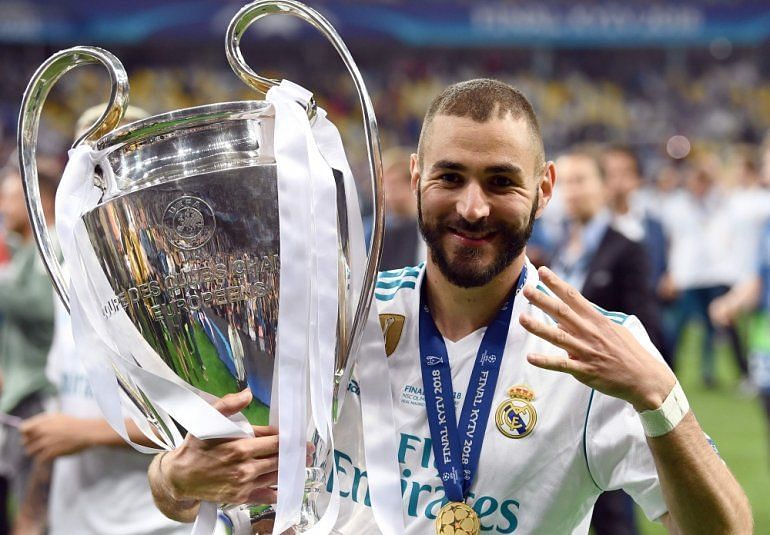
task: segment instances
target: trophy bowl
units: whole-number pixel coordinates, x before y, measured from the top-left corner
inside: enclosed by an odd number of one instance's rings
[[[103,156],[89,180],[100,191],[98,202],[80,215],[102,276],[109,284],[110,293],[97,304],[99,313],[107,324],[116,315],[129,317],[131,327],[152,349],[159,360],[188,386],[216,397],[250,388],[254,399],[242,413],[251,425],[267,425],[276,392],[276,348],[279,326],[279,282],[282,267],[293,261],[281,252],[277,161],[273,143],[275,123],[274,107],[263,100],[220,103],[163,113],[117,128],[128,101],[128,80],[122,65],[111,53],[94,47],[76,47],[53,54],[35,73],[24,96],[19,124],[20,159],[30,213],[39,247],[59,295],[68,307],[70,287],[63,277],[40,207],[35,156],[40,115],[47,93],[60,77],[80,64],[97,63],[108,69],[113,90],[105,113],[73,146],[87,145]],[[337,288],[334,406],[340,405],[346,388],[339,388],[341,379],[350,373],[358,333],[369,308],[381,248],[383,224],[380,156],[374,113],[359,73],[341,39],[322,16],[296,1],[257,1],[243,8],[231,22],[227,37],[227,56],[237,75],[254,88],[264,92],[277,82],[260,77],[245,64],[239,50],[240,36],[253,21],[273,13],[288,13],[310,22],[332,41],[352,76],[359,92],[370,163],[375,212],[373,245],[359,283],[353,285],[349,223],[361,214],[348,212],[350,195],[341,170],[333,170],[337,201],[337,271],[335,279],[316,282]],[[321,442],[311,418],[307,438],[316,444],[313,463],[307,470],[306,493],[297,530],[302,531],[316,522],[315,495],[323,487],[328,446]],[[154,428],[155,433],[173,446],[180,439],[158,415],[163,412],[132,378],[116,372],[121,388]],[[253,522],[271,514],[270,507],[251,504],[250,511]],[[312,122],[316,109],[312,99],[305,108]]]

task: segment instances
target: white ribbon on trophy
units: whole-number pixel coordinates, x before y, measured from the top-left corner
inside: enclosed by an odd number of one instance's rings
[[[398,447],[389,369],[376,303],[372,303],[359,344],[357,362],[366,362],[356,367],[360,388],[361,412],[367,416],[362,419],[364,440],[364,451],[373,513],[378,526],[385,535],[403,534],[405,530],[402,512],[402,501]],[[349,219],[349,236],[351,252],[351,283],[355,295],[360,295],[367,256],[356,184],[345,154],[341,137],[333,123],[327,119],[325,110],[319,108],[312,128],[319,148],[331,167],[343,172]]]
[[[337,277],[336,191],[331,168],[342,171],[348,207],[348,228],[351,247],[351,283],[354,295],[360,295],[366,263],[366,250],[355,181],[347,160],[339,133],[320,107],[311,128],[304,110],[312,95],[309,91],[288,81],[282,81],[280,85],[269,90],[266,99],[275,106],[275,154],[278,170],[279,196],[279,215],[283,219],[285,201],[287,213],[297,201],[296,189],[287,187],[285,197],[281,197],[282,183],[289,185],[288,156],[299,152],[299,148],[278,145],[281,140],[294,145],[297,141],[296,129],[301,127],[306,136],[313,187],[326,183],[325,195],[318,195],[313,208],[316,225],[327,225],[326,235],[335,240],[324,245],[317,241],[316,254],[319,259],[324,252],[328,258],[319,262],[318,280],[332,280]],[[387,535],[404,533],[396,435],[387,359],[376,307],[372,305],[362,334],[357,369],[360,382],[364,437],[364,447],[373,514],[381,531]],[[333,480],[334,487],[327,511],[315,527],[322,528],[318,533],[328,533],[336,520],[339,503],[338,480],[333,454],[332,417],[332,391],[328,385],[319,385],[323,394],[319,404],[313,404],[316,429],[330,429],[327,435],[331,441]],[[336,318],[337,300],[333,297],[334,308],[323,309],[323,298],[318,301],[317,341],[327,338],[320,348],[333,354],[335,342],[333,321],[322,326],[321,318]],[[321,358],[318,362],[327,369],[323,373],[333,372],[334,363]],[[279,511],[285,490],[279,469]],[[318,241],[324,230],[317,227],[312,231]],[[283,359],[281,351],[282,336],[279,328],[278,355]],[[283,309],[283,282],[282,278],[279,311]],[[285,462],[284,450],[279,451],[279,465]],[[294,459],[293,466],[303,466],[301,459]],[[283,437],[284,419],[278,423]],[[285,237],[281,230],[281,246],[283,250]],[[282,375],[282,360],[279,365],[279,382]],[[319,270],[322,262],[326,265],[324,274]],[[279,411],[283,410],[283,403],[279,401]],[[305,430],[297,428],[303,438]],[[284,386],[279,383],[279,395]],[[327,212],[325,217],[320,217],[323,210]],[[280,524],[277,512],[276,527]],[[281,218],[281,229],[286,228]],[[279,325],[284,326],[279,315]],[[298,425],[287,421],[286,425]]]
[[[351,253],[351,286],[360,296],[366,256],[355,182],[346,160],[339,133],[320,108],[312,128],[302,105],[308,102],[312,93],[288,81],[268,91],[267,100],[275,108],[275,133],[273,143],[277,165],[281,257],[277,354],[277,402],[271,405],[271,422],[278,423],[281,435],[279,446],[278,498],[274,534],[282,533],[298,521],[304,491],[307,430],[310,418],[323,441],[330,445],[334,487],[325,513],[308,534],[329,533],[336,522],[340,504],[333,442],[332,421],[338,297],[336,287],[323,282],[338,279],[336,189],[332,168],[342,171],[345,185]],[[70,278],[72,327],[96,398],[110,426],[140,452],[160,451],[131,442],[123,419],[131,416],[143,432],[163,450],[181,441],[172,418],[199,439],[253,437],[253,431],[243,416],[224,417],[210,405],[215,398],[181,380],[140,335],[123,309],[107,319],[100,309],[115,295],[92,248],[81,216],[99,204],[103,192],[91,182],[97,164],[104,173],[112,173],[104,152],[82,145],[72,150],[56,198],[57,231]],[[372,305],[361,339],[361,357],[357,372],[361,387],[365,453],[373,512],[380,530],[387,535],[404,533],[396,437],[388,368],[376,308]],[[166,440],[154,435],[146,421],[122,404],[117,375],[147,394],[158,409],[157,417],[173,436]],[[202,503],[194,534],[212,533],[216,518],[216,505]],[[306,397],[301,392],[310,392],[309,408]]]

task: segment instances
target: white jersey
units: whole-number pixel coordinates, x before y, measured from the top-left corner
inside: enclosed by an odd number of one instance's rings
[[[57,458],[54,463],[49,503],[49,535],[69,535],[77,533],[83,535],[180,535],[192,532],[192,526],[178,523],[168,519],[158,511],[153,502],[146,473],[153,456],[140,453],[128,447],[93,447],[76,454]],[[78,357],[71,331],[69,317],[61,305],[57,303],[56,329],[47,367],[48,379],[57,386],[59,409],[62,413],[79,418],[103,418],[91,390],[87,377]]]
[[[482,530],[491,534],[587,533],[594,503],[601,491],[624,488],[642,508],[649,519],[658,519],[666,510],[654,464],[636,411],[627,403],[595,391],[566,374],[539,369],[525,361],[529,352],[555,355],[565,352],[528,333],[519,325],[518,316],[522,311],[547,322],[551,320],[519,294],[516,300],[477,472],[466,501],[480,516]],[[419,355],[418,320],[420,286],[425,270],[423,266],[381,273],[374,293],[386,341],[399,444],[399,458],[406,532],[413,535],[433,533],[434,518],[447,499],[435,465],[424,397]],[[354,377],[350,384],[341,417],[335,431],[335,459],[339,473],[342,510],[337,529],[344,534],[378,533],[371,511],[361,437],[361,409],[358,384]],[[485,330],[481,329],[456,342],[446,341],[458,417],[464,400],[475,358]],[[648,349],[658,355],[637,318],[607,312],[609,318],[628,327]],[[534,267],[528,263],[526,284],[548,291],[540,282]]]

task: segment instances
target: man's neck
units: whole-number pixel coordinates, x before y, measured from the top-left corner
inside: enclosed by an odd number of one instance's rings
[[[452,341],[457,341],[491,322],[516,283],[524,265],[525,257],[523,252],[509,267],[484,286],[469,288],[463,288],[455,285],[447,280],[429,256],[426,268],[426,280],[422,283],[427,284],[427,297],[433,319],[439,331],[446,338]]]

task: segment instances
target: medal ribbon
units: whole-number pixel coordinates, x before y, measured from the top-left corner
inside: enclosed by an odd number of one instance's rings
[[[449,501],[464,502],[476,472],[504,352],[515,298],[526,280],[526,266],[523,267],[514,291],[509,295],[494,319],[487,328],[477,353],[458,424],[456,418],[450,363],[445,343],[434,322],[427,304],[425,282],[421,289],[419,328],[420,360],[427,414],[436,464]]]

